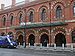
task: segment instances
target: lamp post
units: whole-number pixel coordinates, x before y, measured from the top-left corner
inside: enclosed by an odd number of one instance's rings
[[[25,26],[24,31],[24,39],[23,37],[24,44],[24,48],[26,48],[26,23],[25,22],[21,22],[20,25],[21,26]]]

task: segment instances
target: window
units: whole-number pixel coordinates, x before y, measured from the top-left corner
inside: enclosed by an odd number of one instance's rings
[[[46,10],[44,8],[41,13],[41,19],[43,22],[46,18]]]
[[[33,22],[33,12],[31,10],[29,17],[29,22]]]
[[[75,16],[75,4],[74,2],[73,9],[73,16]]]
[[[11,21],[10,23],[12,26],[13,22],[13,16],[11,16]]]
[[[5,26],[6,22],[6,18],[4,16],[3,21],[3,26]]]
[[[61,18],[62,16],[62,10],[60,6],[59,5],[56,9],[56,18]]]
[[[21,23],[23,19],[22,14],[20,14],[19,21],[19,23]]]
[[[72,33],[72,43],[75,43],[75,29]]]

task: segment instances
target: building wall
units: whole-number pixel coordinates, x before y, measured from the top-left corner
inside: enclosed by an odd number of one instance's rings
[[[17,33],[21,31],[24,36],[24,29],[19,29],[15,30],[16,27],[20,26],[19,21],[19,13],[22,13],[23,15],[23,21],[25,22],[29,22],[28,16],[30,11],[34,11],[34,20],[33,18],[34,23],[42,22],[40,18],[41,18],[40,15],[41,9],[44,8],[46,9],[47,13],[47,17],[45,21],[45,23],[47,23],[52,22],[50,23],[59,22],[65,22],[66,20],[67,25],[58,26],[48,27],[42,27],[36,28],[26,29],[26,43],[28,43],[28,39],[30,34],[33,34],[35,37],[35,43],[40,43],[40,39],[42,34],[47,34],[49,37],[49,44],[54,43],[55,43],[55,38],[56,34],[60,33],[64,34],[66,39],[66,43],[71,43],[72,42],[72,38],[71,33],[74,29],[75,31],[74,27],[75,29],[75,22],[74,24],[75,21],[71,21],[74,20],[75,17],[73,15],[73,5],[74,1],[72,0],[53,0],[55,1],[49,0],[43,0],[45,1],[41,0],[42,1],[39,0],[32,2],[28,4],[23,5],[15,7],[5,10],[0,11],[0,33],[5,32],[7,34],[9,32],[13,32],[13,34],[15,37],[13,38],[17,39],[18,35],[22,33]],[[60,5],[62,10],[62,15],[61,19],[56,18],[56,13],[55,12],[58,5]],[[2,25],[3,21],[2,23],[2,18],[5,14],[7,20],[6,21],[6,25],[4,26]],[[10,22],[10,15],[12,14],[14,17],[13,24],[11,27]],[[62,29],[63,30],[58,30],[58,29]]]

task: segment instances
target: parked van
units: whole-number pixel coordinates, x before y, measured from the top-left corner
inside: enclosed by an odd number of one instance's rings
[[[4,47],[11,48],[16,48],[17,47],[17,43],[11,38],[8,36],[0,36],[0,47]]]

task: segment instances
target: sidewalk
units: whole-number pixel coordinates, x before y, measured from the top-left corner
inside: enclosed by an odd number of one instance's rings
[[[33,46],[24,48],[23,46],[19,47],[16,48],[20,49],[26,49],[30,50],[28,49],[33,50],[37,50],[41,51],[45,50],[50,51],[64,51],[75,52],[75,48],[71,49],[70,47],[65,47],[64,49],[61,47],[56,47],[56,49],[53,47],[37,47]]]
[[[75,53],[75,48],[71,49],[72,48],[65,47],[63,50],[62,47],[56,47],[56,49],[53,48],[55,47],[48,47],[50,48],[44,47],[41,48],[37,47],[39,48],[34,48],[34,50],[44,50],[55,51],[74,51]]]

